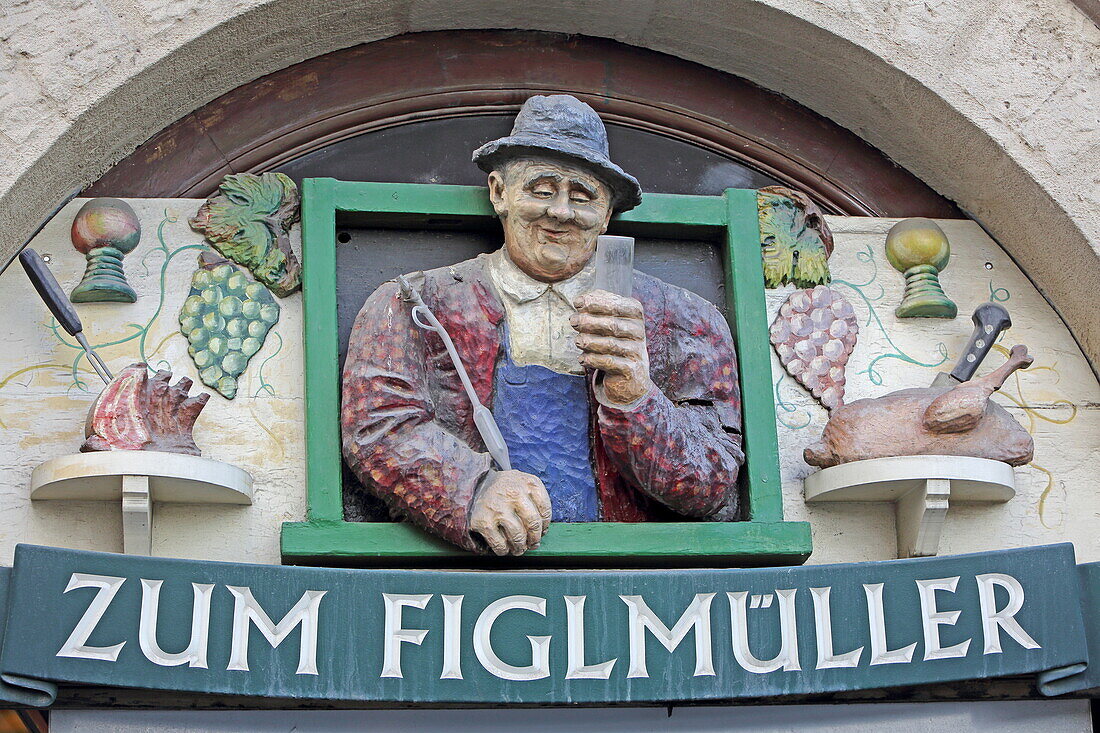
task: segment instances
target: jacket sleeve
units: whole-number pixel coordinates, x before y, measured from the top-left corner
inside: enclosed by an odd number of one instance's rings
[[[741,406],[735,350],[727,323],[714,307],[683,290],[669,288],[660,311],[647,329],[654,386],[636,404],[620,408],[601,401],[597,413],[604,448],[612,462],[631,484],[677,513],[691,518],[736,519],[738,504],[737,478],[744,461],[741,434]]]
[[[411,307],[399,298],[396,283],[386,283],[368,298],[355,321],[343,374],[341,427],[345,460],[364,485],[395,510],[426,530],[468,550],[484,551],[468,530],[468,510],[477,487],[490,470],[490,455],[474,450],[437,422],[427,367],[428,357],[425,340],[439,337],[417,328],[411,320]]]

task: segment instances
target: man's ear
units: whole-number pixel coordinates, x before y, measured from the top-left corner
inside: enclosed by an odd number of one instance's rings
[[[508,212],[504,201],[504,190],[505,186],[502,174],[495,170],[489,173],[488,180],[488,184],[490,200],[498,216],[504,216]]]

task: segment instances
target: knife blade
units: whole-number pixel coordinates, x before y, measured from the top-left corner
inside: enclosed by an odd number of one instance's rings
[[[977,307],[972,316],[974,329],[966,347],[953,369],[949,372],[938,372],[931,386],[950,386],[962,383],[972,378],[980,364],[988,354],[1000,334],[1012,326],[1009,314],[1005,308],[998,303],[988,302]]]

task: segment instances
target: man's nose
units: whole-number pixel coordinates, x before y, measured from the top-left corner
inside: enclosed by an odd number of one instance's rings
[[[547,215],[559,221],[564,222],[570,221],[574,218],[575,214],[567,196],[557,196],[549,205],[547,209]]]

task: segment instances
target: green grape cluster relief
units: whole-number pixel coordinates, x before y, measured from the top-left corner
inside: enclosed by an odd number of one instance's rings
[[[281,308],[264,285],[249,278],[242,269],[224,260],[209,261],[204,254],[200,259],[200,267],[193,275],[189,294],[180,313],[181,332],[189,341],[188,351],[198,370],[201,381],[228,399],[233,399],[237,393],[239,376],[246,370],[249,359],[261,349],[268,332],[279,319]]]

